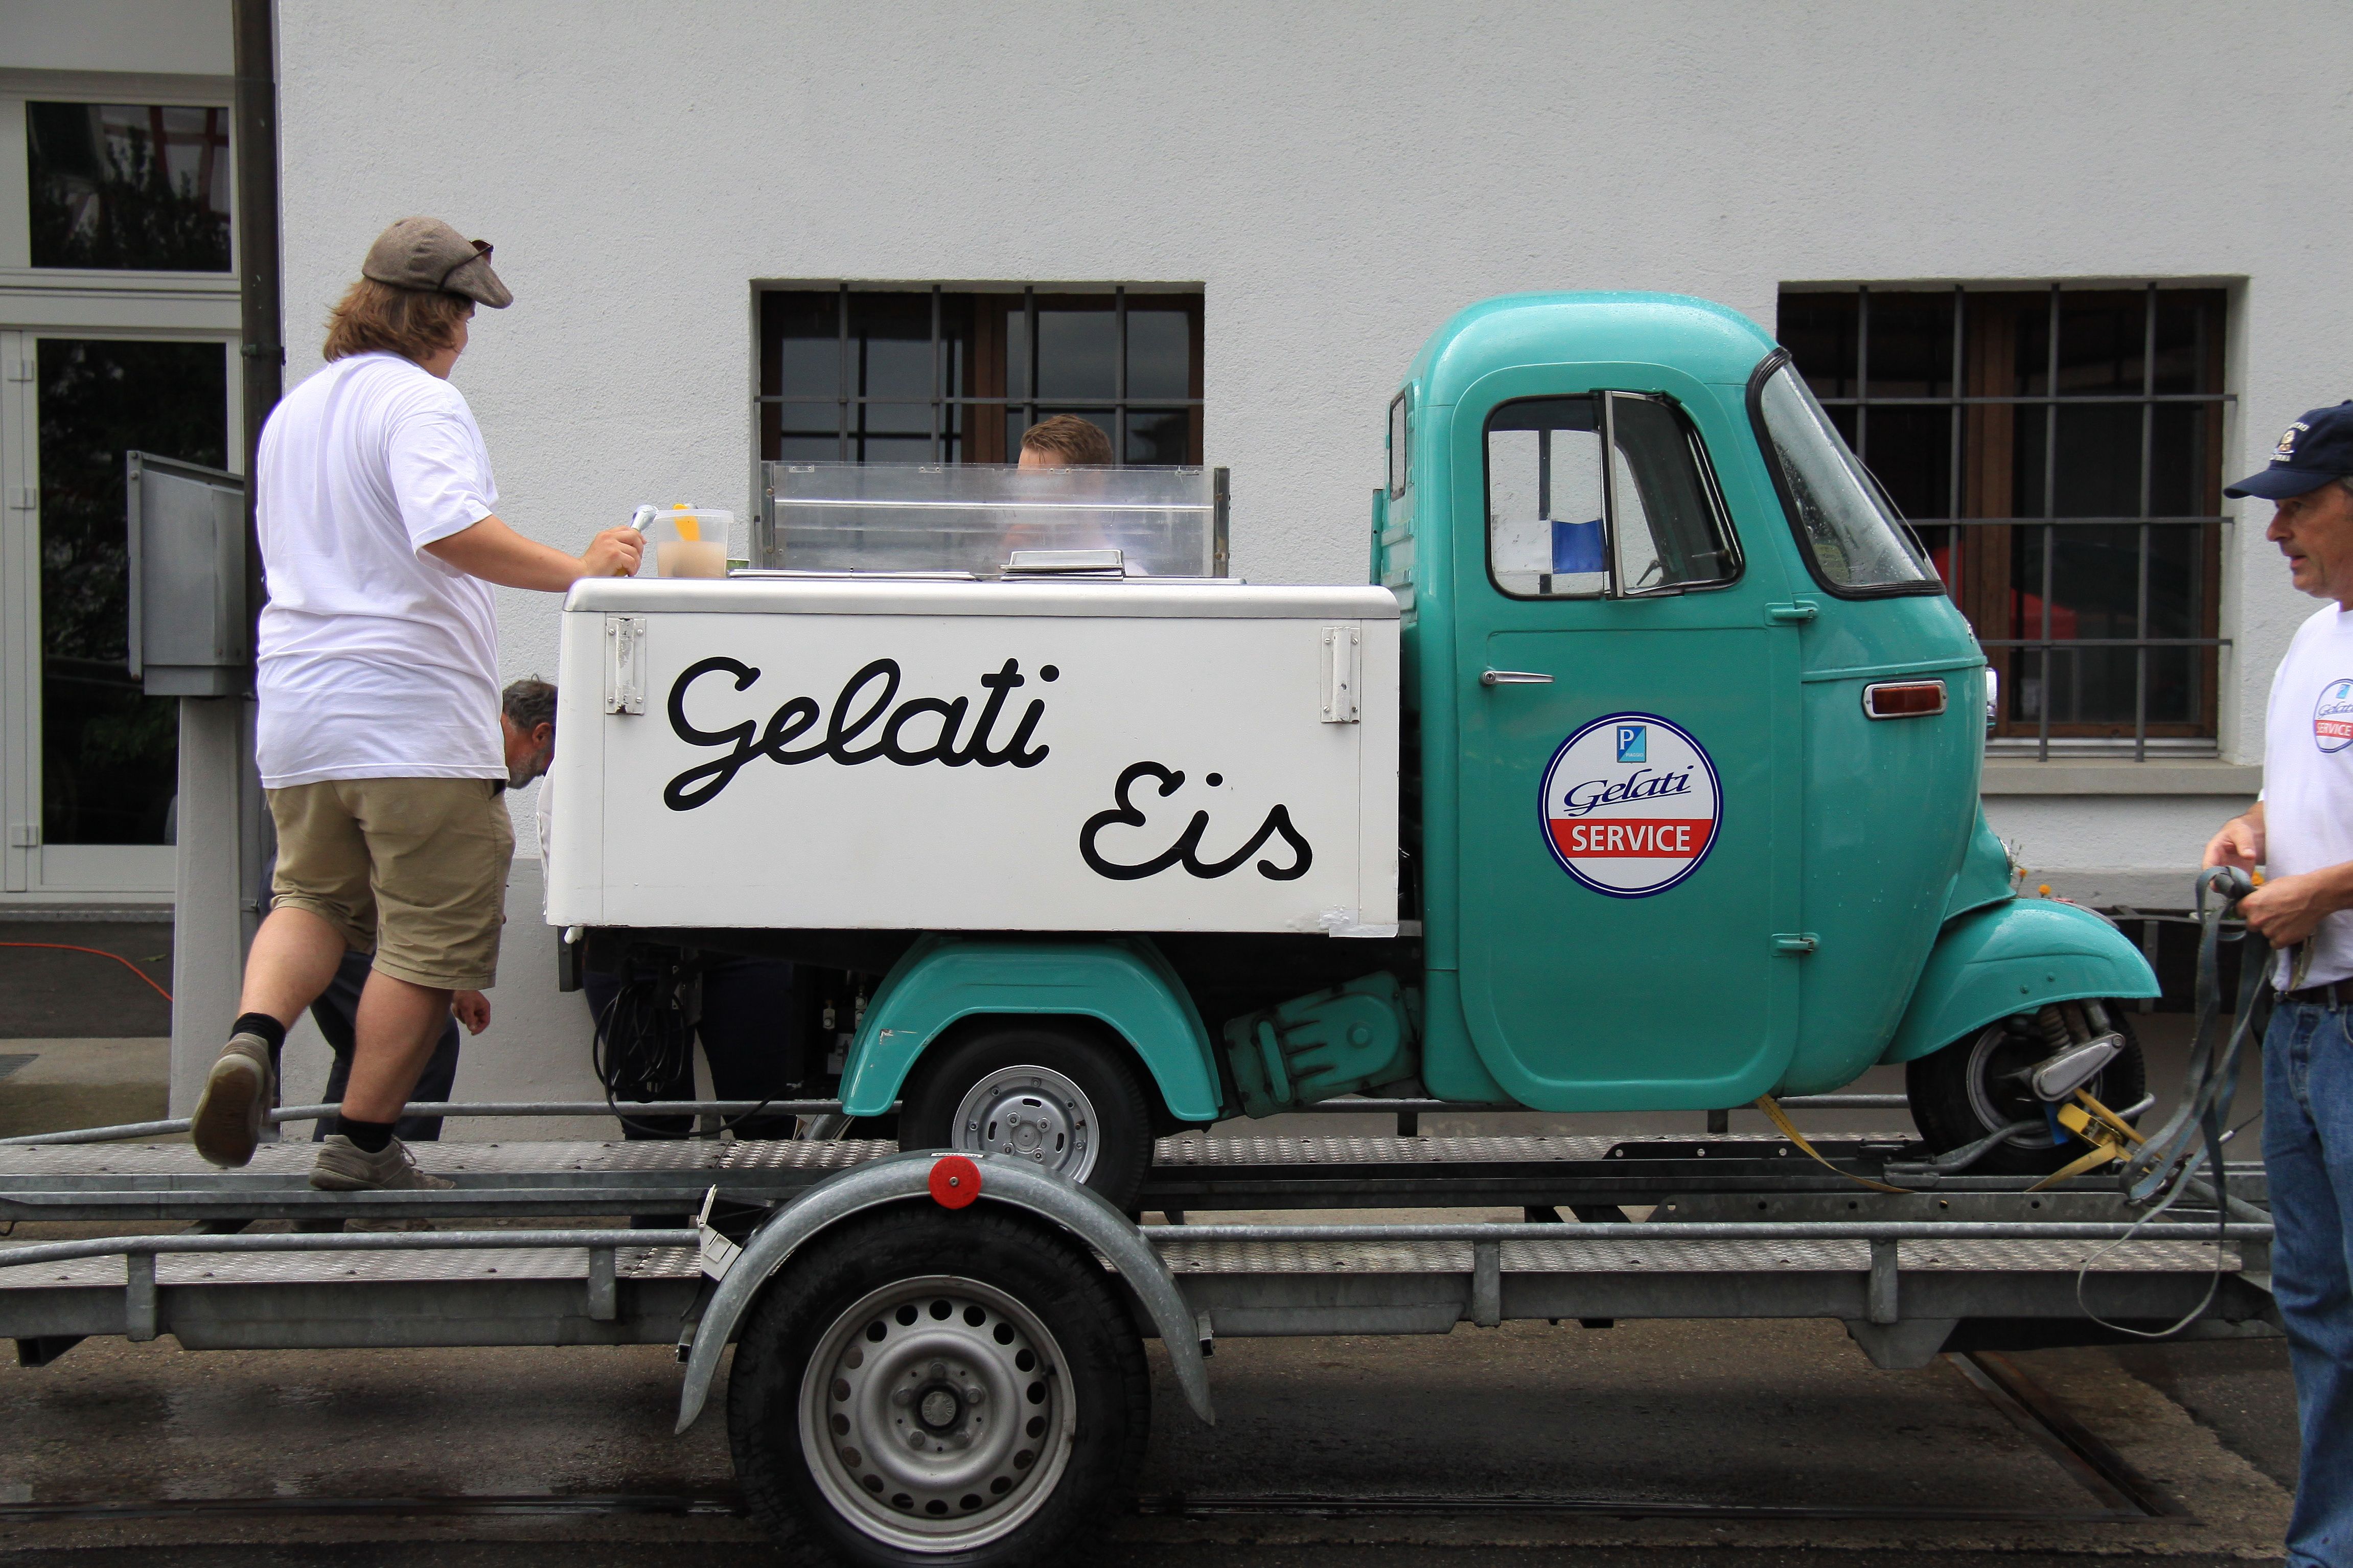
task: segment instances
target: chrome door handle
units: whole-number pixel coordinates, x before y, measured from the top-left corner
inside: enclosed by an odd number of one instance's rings
[[[1547,674],[1522,671],[1489,669],[1481,672],[1480,682],[1483,686],[1552,684],[1555,678]]]

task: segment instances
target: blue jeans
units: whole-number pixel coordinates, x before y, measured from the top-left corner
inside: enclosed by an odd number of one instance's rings
[[[2264,1160],[2276,1232],[2273,1258],[2274,1291],[2290,1342],[2301,1434],[2301,1474],[2286,1543],[2291,1568],[2353,1568],[2353,1012],[2332,1006],[2283,1001],[2277,1007],[2264,1039]]]

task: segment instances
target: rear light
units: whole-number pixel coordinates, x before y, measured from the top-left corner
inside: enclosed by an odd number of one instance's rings
[[[1865,687],[1862,702],[1867,717],[1875,720],[1938,715],[1947,709],[1947,690],[1943,679],[1920,681],[1881,683]]]

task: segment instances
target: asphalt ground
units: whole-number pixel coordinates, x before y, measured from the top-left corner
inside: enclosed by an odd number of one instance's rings
[[[165,921],[45,921],[0,920],[0,1055],[9,1054],[5,1042],[21,1039],[111,1038],[169,1036],[171,1026],[169,1003],[140,977],[144,974],[168,993],[172,984],[173,926]],[[138,973],[111,959],[67,948],[92,949],[127,960]]]
[[[2158,1351],[2163,1375],[2214,1405],[2203,1423],[2105,1349],[2034,1352],[2015,1363],[2188,1517],[2102,1518],[2104,1504],[1947,1361],[1900,1373],[1873,1370],[1834,1323],[1629,1323],[1609,1330],[1521,1323],[1427,1338],[1222,1341],[1210,1365],[1219,1425],[1193,1419],[1155,1345],[1154,1436],[1136,1489],[1160,1510],[1110,1520],[1094,1563],[1409,1564],[1535,1561],[1602,1563],[2056,1563],[2121,1554],[2176,1563],[2260,1560],[2274,1550],[2287,1504],[2270,1427],[2289,1421],[2276,1346],[2179,1346]],[[0,1369],[0,1563],[424,1563],[666,1564],[723,1549],[733,1562],[774,1561],[751,1525],[725,1511],[734,1491],[720,1419],[673,1437],[678,1370],[664,1347],[217,1353],[93,1340],[45,1369]],[[434,1500],[624,1496],[701,1500],[697,1512],[434,1512]],[[1177,1498],[1207,1509],[1283,1496],[1319,1498],[1334,1512],[1171,1514]],[[42,1505],[153,1504],[141,1517],[33,1517]],[[1403,1498],[1426,1510],[1399,1516],[1345,1510]],[[1758,1518],[1789,1509],[1861,1511],[1860,1518]],[[309,1511],[406,1499],[426,1500],[372,1513]]]

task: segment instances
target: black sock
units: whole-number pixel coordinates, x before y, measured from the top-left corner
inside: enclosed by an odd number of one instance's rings
[[[338,1115],[338,1130],[363,1152],[373,1154],[382,1152],[388,1145],[394,1134],[395,1123],[357,1121],[348,1115]]]
[[[262,1039],[274,1058],[282,1047],[286,1032],[285,1026],[270,1016],[258,1013],[244,1013],[237,1018],[232,1027],[232,1034],[251,1034]]]

